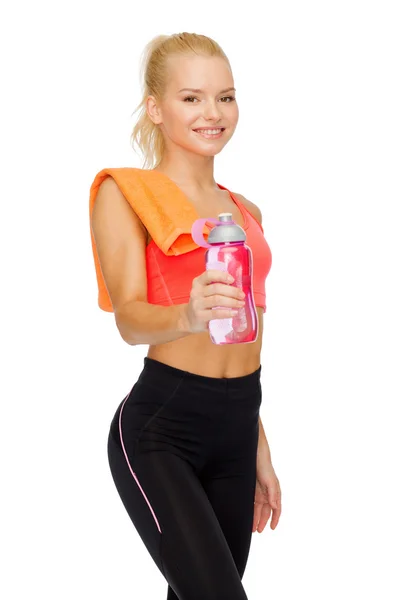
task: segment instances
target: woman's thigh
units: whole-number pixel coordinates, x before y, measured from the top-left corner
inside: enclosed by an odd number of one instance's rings
[[[222,530],[231,552],[240,578],[244,575],[252,540],[252,529],[254,514],[254,508],[256,477],[255,461],[248,461],[247,467],[240,473],[231,477],[209,478],[202,480],[203,487]]]
[[[209,501],[213,512],[216,517],[228,546],[241,581],[245,571],[251,545],[254,507],[256,475],[255,470],[255,461],[249,460],[243,465],[242,476],[237,472],[230,477],[207,477],[203,479],[200,475],[200,482]],[[180,600],[172,588],[168,586],[167,600]],[[200,549],[205,553],[206,549],[204,546]]]
[[[109,461],[114,481],[123,503],[132,521],[150,554],[176,596],[181,600],[246,600],[247,596],[242,585],[240,576],[224,533],[204,488],[191,465],[184,459],[168,451],[154,451],[131,456],[131,468],[142,488],[142,492],[128,465],[124,455],[110,434],[108,442]],[[154,517],[149,506],[153,508]]]

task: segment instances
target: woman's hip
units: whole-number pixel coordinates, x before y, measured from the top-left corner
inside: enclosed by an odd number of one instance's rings
[[[199,375],[170,366],[145,356],[143,369],[131,390],[117,408],[111,423],[111,433],[118,443],[125,442],[133,451],[174,450],[183,455],[189,453],[193,456],[223,456],[223,453],[242,453],[254,447],[258,429],[258,419],[262,396],[260,377],[261,366],[254,372],[244,376],[231,378],[216,378]]]

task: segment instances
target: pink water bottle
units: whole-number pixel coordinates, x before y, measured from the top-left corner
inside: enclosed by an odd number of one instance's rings
[[[245,294],[245,303],[243,307],[238,307],[238,314],[229,318],[215,319],[209,321],[209,331],[212,342],[216,344],[249,343],[254,342],[258,336],[258,318],[253,295],[253,261],[251,248],[246,245],[246,234],[242,227],[235,223],[232,218],[232,213],[219,213],[218,219],[210,218],[201,218],[196,220],[192,227],[191,234],[194,241],[197,245],[207,248],[205,255],[205,266],[206,270],[214,269],[229,272],[234,278],[233,286],[242,289]],[[203,235],[203,227],[206,222],[212,222],[216,224],[211,230],[206,241]],[[222,306],[218,308],[228,308]]]

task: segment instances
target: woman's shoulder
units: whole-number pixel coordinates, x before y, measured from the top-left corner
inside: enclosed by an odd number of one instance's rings
[[[239,200],[245,207],[254,217],[261,225],[262,223],[262,215],[261,211],[257,205],[246,198],[241,194],[234,192],[233,191],[234,196],[238,198]]]

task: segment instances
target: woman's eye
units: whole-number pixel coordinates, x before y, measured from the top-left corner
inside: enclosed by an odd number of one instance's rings
[[[226,96],[228,97],[224,97],[220,99],[223,100],[223,101],[227,99],[231,102],[235,101],[236,98],[232,96]],[[188,101],[198,100],[198,98],[196,97],[190,97],[192,96],[184,98],[185,103],[186,102]],[[194,103],[193,101],[192,103]],[[226,103],[225,101],[224,103]]]

